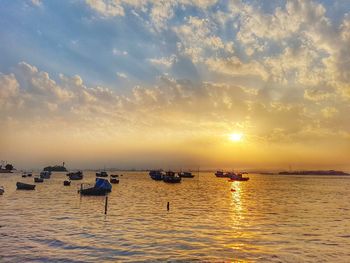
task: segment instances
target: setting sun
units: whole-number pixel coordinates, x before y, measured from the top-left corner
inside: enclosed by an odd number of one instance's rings
[[[242,140],[243,136],[243,134],[239,133],[233,133],[229,135],[230,140],[234,142],[238,142]]]

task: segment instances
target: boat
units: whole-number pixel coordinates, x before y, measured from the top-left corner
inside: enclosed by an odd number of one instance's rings
[[[179,172],[178,175],[183,178],[194,178],[194,175],[190,172]]]
[[[105,195],[110,192],[111,192],[112,186],[108,181],[107,179],[97,178],[96,179],[95,184],[93,187],[89,187],[90,185],[85,184],[81,184],[81,188],[79,192],[82,195],[87,195],[96,196]]]
[[[149,171],[149,173],[150,177],[154,180],[159,181],[163,180],[163,176],[164,176],[161,170],[153,170]]]
[[[13,173],[13,169],[14,171],[15,169],[13,165],[8,163],[7,162],[6,166],[4,161],[1,161],[0,169],[0,173]]]
[[[66,180],[63,182],[64,186],[70,186],[71,182],[71,181]]]
[[[44,179],[39,177],[35,177],[34,180],[35,183],[40,183],[44,182]]]
[[[28,177],[32,177],[32,173],[28,173],[27,175]]]
[[[36,185],[27,184],[25,183],[18,182],[16,183],[17,189],[18,190],[34,190]]]
[[[0,186],[0,195],[4,195],[3,194],[5,191],[3,186]]]
[[[75,172],[71,172],[66,175],[68,176],[70,180],[81,180],[83,179],[83,175],[82,171],[79,171]]]
[[[51,172],[49,171],[42,171],[40,174],[40,178],[45,179],[50,179],[51,175]]]
[[[100,171],[102,172],[97,172],[96,175],[96,177],[108,177],[108,175],[106,171]]]
[[[22,177],[25,178],[28,176],[26,174],[22,174]]]
[[[225,173],[222,171],[216,171],[215,174],[216,177],[227,178],[231,177],[229,175],[229,173]]]
[[[167,171],[165,175],[163,177],[163,181],[167,183],[179,183],[181,182],[181,178],[178,174],[177,176],[173,171]]]
[[[109,176],[112,178],[117,178],[120,177],[116,174],[115,176],[114,174]]]
[[[114,177],[110,179],[110,183],[115,184],[119,184],[119,179]]]
[[[230,179],[228,180],[229,182],[238,181],[248,181],[249,179],[249,177],[243,177],[242,174],[240,174],[230,173]]]

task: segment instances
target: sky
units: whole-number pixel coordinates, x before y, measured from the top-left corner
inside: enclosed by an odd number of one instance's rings
[[[339,169],[350,170],[350,0],[273,0],[267,1],[163,0],[1,0],[0,8],[0,159],[13,163],[17,168],[38,168],[51,164],[65,163],[70,168],[90,168],[113,167],[117,168],[210,169]]]

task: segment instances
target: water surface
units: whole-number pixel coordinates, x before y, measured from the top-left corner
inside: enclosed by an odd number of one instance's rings
[[[5,188],[5,194],[0,197],[0,262],[71,262],[160,261],[230,261],[257,262],[350,262],[350,177],[306,176],[249,175],[250,181],[229,183],[226,178],[217,178],[211,173],[201,173],[193,179],[183,179],[181,184],[167,184],[151,180],[145,172],[124,172],[119,185],[114,185],[109,197],[108,214],[104,215],[104,197],[82,197],[76,192],[81,181],[73,181],[70,187],[63,187],[64,173],[53,173],[52,178],[37,186],[35,191],[19,191],[14,188],[17,181],[32,182],[34,178],[23,178],[18,174],[0,174],[0,182]],[[95,174],[86,170],[83,182],[94,182]],[[166,203],[170,201],[170,211],[166,211]]]

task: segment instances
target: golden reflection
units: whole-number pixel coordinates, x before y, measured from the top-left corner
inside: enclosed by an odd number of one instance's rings
[[[245,217],[245,208],[242,201],[242,189],[241,182],[236,181],[231,183],[231,216],[233,224],[232,228],[240,228],[240,226]]]

